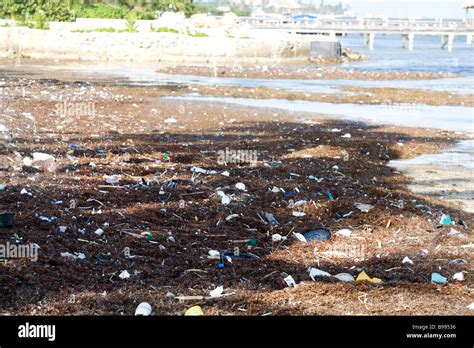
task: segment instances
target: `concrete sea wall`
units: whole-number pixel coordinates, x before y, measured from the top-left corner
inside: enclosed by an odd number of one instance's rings
[[[144,62],[227,63],[243,62],[256,63],[278,63],[284,61],[308,61],[310,56],[310,43],[318,38],[297,38],[290,36],[267,35],[269,37],[245,38],[221,37],[195,37],[187,35],[168,33],[142,32],[137,33],[117,32],[74,32],[67,30],[39,30],[22,27],[0,27],[0,57],[9,58],[19,56],[37,59],[79,60],[92,61],[131,61]]]

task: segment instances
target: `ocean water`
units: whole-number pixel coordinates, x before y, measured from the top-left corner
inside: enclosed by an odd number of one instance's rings
[[[441,36],[433,36],[421,35],[415,36],[413,52],[402,48],[402,40],[400,35],[376,35],[375,39],[374,50],[370,50],[364,47],[362,36],[352,34],[345,37],[340,38],[341,43],[344,48],[350,48],[359,52],[369,58],[365,61],[340,65],[345,69],[352,70],[381,71],[401,71],[445,73],[458,74],[470,76],[474,76],[474,45],[467,45],[465,36],[455,37],[452,53],[440,48]]]

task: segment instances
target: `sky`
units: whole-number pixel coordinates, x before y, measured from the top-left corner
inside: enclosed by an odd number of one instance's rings
[[[325,0],[325,4],[336,4],[341,2],[350,6],[351,10],[355,11],[359,15],[373,14],[391,17],[410,17],[449,18],[463,18],[465,15],[465,10],[462,8],[463,0]],[[321,0],[314,0],[315,4]],[[470,11],[474,12],[474,9]]]

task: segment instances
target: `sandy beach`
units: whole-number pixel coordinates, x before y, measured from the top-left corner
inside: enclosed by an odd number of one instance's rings
[[[471,314],[465,303],[472,303],[472,230],[474,216],[451,202],[409,189],[410,179],[388,164],[390,160],[414,158],[419,155],[441,153],[466,136],[444,130],[369,124],[338,119],[331,116],[221,103],[168,98],[186,95],[196,87],[210,95],[210,87],[182,86],[123,86],[104,77],[99,84],[64,75],[54,79],[2,76],[3,105],[0,122],[9,132],[1,150],[0,182],[7,187],[0,192],[1,208],[14,213],[14,230],[1,232],[2,241],[20,237],[23,243],[39,244],[38,262],[7,260],[0,266],[1,314],[131,314],[144,297],[162,315],[181,315],[189,306],[199,304],[207,315],[332,315]],[[343,282],[333,277],[317,277],[313,282],[308,275],[308,267],[323,269],[332,275],[348,273],[355,277],[362,271],[383,281],[379,284]],[[37,151],[53,155],[58,168],[46,172],[23,160]],[[333,232],[329,241],[307,243],[297,240],[294,235],[322,226]],[[430,282],[430,274],[441,269],[448,278],[459,271],[466,271],[466,281],[437,285]],[[258,154],[256,163],[218,160],[222,153],[241,150]],[[259,99],[265,95],[229,87],[215,91],[236,96],[246,92]],[[223,283],[225,297],[208,298],[209,292]],[[449,214],[456,224],[449,226],[439,225],[442,214]],[[282,279],[290,274],[300,286],[290,289]],[[213,250],[229,255],[228,259],[211,258]],[[79,259],[61,256],[63,252],[85,254]],[[271,212],[278,223],[270,224],[263,216]],[[419,92],[427,101],[435,99],[427,92]],[[131,276],[127,280],[120,277],[126,269]],[[414,263],[401,263],[406,256]],[[348,229],[350,234],[336,233]],[[361,210],[360,203],[369,207]]]

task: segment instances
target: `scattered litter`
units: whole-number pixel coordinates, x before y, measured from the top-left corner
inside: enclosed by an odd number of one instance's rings
[[[279,234],[273,234],[272,237],[272,242],[279,242],[286,239],[286,237],[284,237]]]
[[[275,186],[271,189],[271,192],[276,193],[277,193],[281,192],[280,188],[279,188]]]
[[[407,256],[402,260],[402,263],[408,263],[413,265],[414,264],[412,260]]]
[[[349,229],[341,229],[334,233],[337,235],[343,236],[346,237],[350,237],[352,233],[353,232]]]
[[[208,255],[209,253],[209,258],[220,258],[220,252],[216,250],[209,250]]]
[[[99,236],[101,236],[104,232],[104,230],[100,228],[99,228],[93,233]]]
[[[283,279],[289,288],[290,287],[295,287],[296,289],[297,285],[295,281],[291,275],[286,276],[284,279]]]
[[[267,222],[271,225],[278,225],[278,222],[273,215],[274,214],[268,213],[264,213],[264,217]]]
[[[224,205],[228,205],[231,201],[230,197],[226,195],[223,191],[217,191],[217,196],[218,194],[221,198],[221,204]]]
[[[304,235],[300,233],[296,233],[294,232],[292,233],[295,238],[302,242],[307,243],[308,243],[308,242]]]
[[[357,202],[353,204],[361,211],[367,213],[374,208],[374,206],[369,204],[359,203]]]
[[[471,310],[474,310],[474,302],[472,303],[465,307]]]
[[[459,265],[463,265],[468,264],[468,261],[464,259],[455,259],[451,261],[450,260],[450,264]]]
[[[334,201],[334,198],[331,192],[330,191],[326,191],[326,195],[327,195],[330,201]]]
[[[122,271],[119,275],[119,278],[123,279],[127,279],[130,278],[130,273],[126,270]]]
[[[104,175],[104,178],[107,183],[111,185],[115,185],[119,183],[119,181],[117,177],[116,176],[112,176]]]
[[[225,218],[227,222],[228,221],[229,221],[233,219],[238,217],[240,215],[236,214],[233,214],[229,215]]]
[[[329,277],[332,275],[329,273],[312,267],[311,266],[308,270],[310,278],[314,281],[315,281],[315,277]]]
[[[367,282],[376,284],[378,283],[382,283],[382,280],[378,278],[373,278],[369,277],[365,271],[362,271],[357,277],[355,281],[357,282],[355,283]]]
[[[301,212],[296,211],[292,212],[292,215],[296,217],[302,217],[306,215],[306,213],[302,212]]]
[[[237,189],[244,191],[246,191],[246,185],[243,183],[236,183],[235,186]]]
[[[447,278],[438,273],[434,272],[436,273],[432,273],[431,278],[431,282],[441,284],[443,284],[447,282]]]
[[[85,259],[86,257],[84,253],[78,252],[74,252],[73,254],[68,252],[62,252],[59,254],[63,257],[75,259]]]
[[[439,223],[442,225],[451,225],[452,223],[452,221],[450,215],[443,214],[441,218]]]
[[[220,297],[222,295],[224,288],[223,290],[223,286],[219,286],[217,287],[213,290],[210,292],[210,296],[213,297]]]
[[[208,170],[198,167],[192,167],[191,170],[192,173],[201,173],[206,175],[210,175],[218,173],[217,172],[212,170]]]
[[[152,308],[150,304],[146,302],[141,302],[137,307],[135,312],[135,316],[148,316],[152,314]]]
[[[59,226],[59,232],[64,233],[66,232],[67,228],[67,226]]]
[[[259,259],[259,257],[258,256],[254,254],[249,252],[243,252],[245,253],[240,252],[237,256],[234,252],[223,252],[222,255],[227,258],[228,257],[232,259]]]
[[[7,186],[4,184],[0,184],[0,191],[4,191],[5,190]]]
[[[204,316],[204,312],[202,310],[200,306],[193,306],[186,311],[184,315],[187,316]]]
[[[464,281],[465,277],[464,279],[464,273],[462,272],[458,272],[454,274],[452,278],[455,280],[460,281]]]
[[[350,133],[347,133],[343,135],[342,134],[341,138],[349,138],[350,139],[352,137]]]
[[[304,233],[303,234],[304,237],[307,242],[311,242],[316,240],[319,241],[326,241],[330,239],[331,237],[331,233],[329,229],[323,228],[316,228],[318,229],[311,230]]]
[[[340,273],[333,276],[340,281],[347,282],[351,282],[355,281],[354,277],[351,274],[347,273]]]
[[[220,174],[227,177],[231,176],[230,175],[229,171],[225,171]]]

